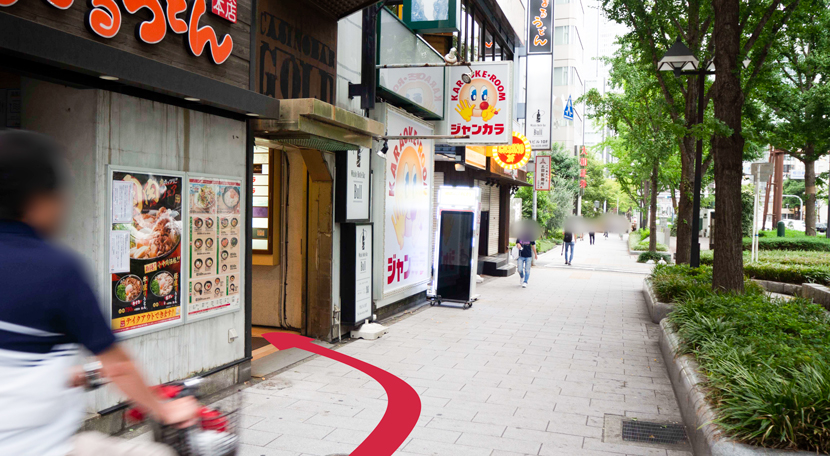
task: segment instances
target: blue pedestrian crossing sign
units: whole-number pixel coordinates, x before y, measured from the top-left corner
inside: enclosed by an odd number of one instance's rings
[[[574,111],[572,102],[572,98],[569,94],[569,97],[565,106],[564,111],[564,116],[563,114],[564,119],[573,121],[574,117]]]

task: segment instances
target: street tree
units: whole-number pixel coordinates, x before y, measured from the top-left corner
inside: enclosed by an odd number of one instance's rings
[[[772,45],[769,63],[761,74],[763,80],[759,84],[758,96],[762,102],[765,116],[769,121],[764,127],[767,139],[772,146],[787,153],[804,163],[805,169],[804,181],[801,186],[805,204],[804,218],[807,236],[815,236],[817,191],[815,163],[830,152],[830,49],[830,36],[827,32],[830,27],[830,0],[817,0],[814,7],[797,11],[786,27],[786,32]]]
[[[613,155],[627,165],[628,169],[619,166],[609,167],[619,181],[631,183],[642,179],[647,189],[650,237],[649,238],[649,251],[656,252],[657,220],[657,195],[664,186],[667,175],[661,180],[661,163],[677,152],[676,125],[670,114],[670,108],[662,95],[659,83],[650,77],[646,62],[627,57],[637,52],[629,43],[623,43],[620,52],[612,61],[610,84],[615,89],[602,95],[594,89],[582,98],[591,109],[589,117],[601,120],[617,134],[610,144],[612,148],[616,145],[625,145]]]

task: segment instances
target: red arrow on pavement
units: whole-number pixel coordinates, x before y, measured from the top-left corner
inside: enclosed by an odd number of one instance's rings
[[[409,385],[399,378],[375,366],[340,353],[312,343],[313,339],[295,334],[285,333],[267,333],[262,336],[270,343],[279,349],[297,348],[320,355],[350,366],[370,376],[382,386],[386,392],[388,404],[385,413],[380,422],[366,439],[352,452],[349,456],[392,456],[405,440],[415,426],[420,415],[421,407],[420,399],[416,391]]]

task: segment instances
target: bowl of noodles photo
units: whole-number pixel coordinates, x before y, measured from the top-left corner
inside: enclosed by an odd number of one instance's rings
[[[127,303],[134,301],[140,298],[142,294],[142,284],[141,280],[138,276],[131,274],[123,276],[115,285],[115,296],[121,301]]]
[[[216,204],[216,195],[212,185],[202,185],[191,189],[192,208],[194,212],[203,213],[211,213]]]
[[[156,274],[150,284],[150,290],[156,297],[164,297],[173,293],[175,282],[174,276],[169,272],[163,271]]]

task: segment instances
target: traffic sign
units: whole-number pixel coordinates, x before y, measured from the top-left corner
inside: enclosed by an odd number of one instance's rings
[[[574,118],[574,111],[572,102],[572,98],[569,94],[568,100],[564,109],[564,113],[563,117],[567,120],[571,120],[571,122]]]

